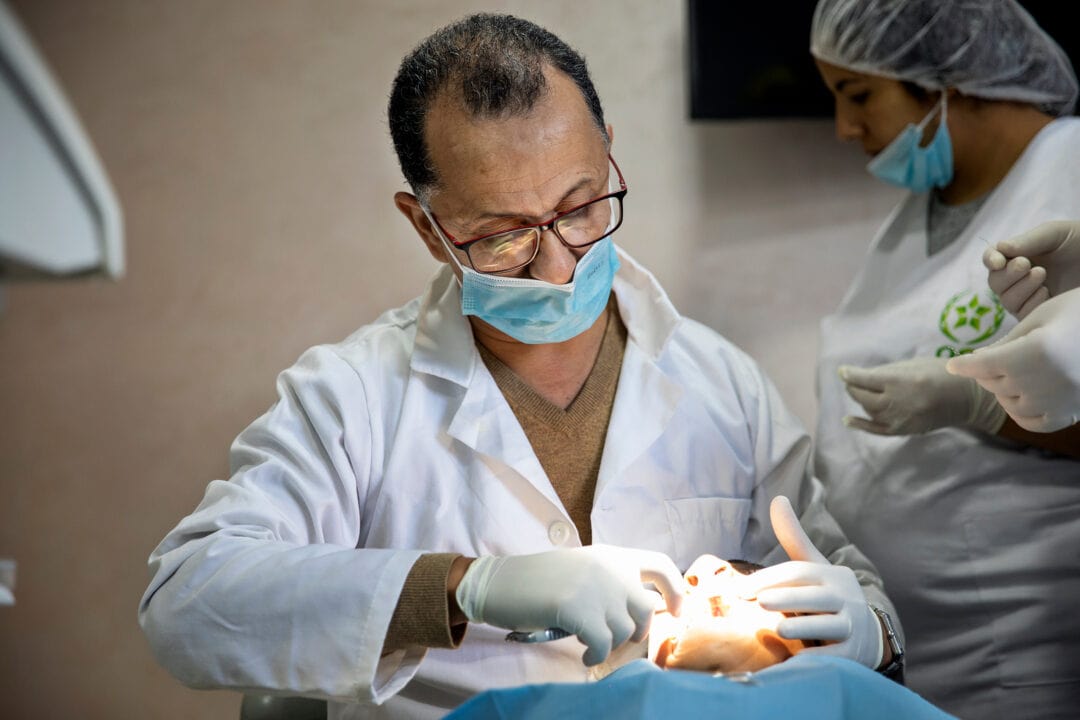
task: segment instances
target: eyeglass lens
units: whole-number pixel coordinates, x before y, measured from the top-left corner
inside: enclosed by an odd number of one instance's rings
[[[505,232],[476,242],[469,246],[468,252],[475,269],[482,272],[496,272],[519,267],[528,263],[534,258],[541,235],[540,229],[535,227]],[[554,224],[554,228],[565,244],[574,247],[582,247],[595,243],[618,228],[621,223],[622,205],[620,197],[607,197],[591,202],[560,218]]]

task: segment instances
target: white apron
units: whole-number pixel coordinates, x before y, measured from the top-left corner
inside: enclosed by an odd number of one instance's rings
[[[815,466],[828,491],[828,506],[849,537],[878,567],[905,626],[908,648],[907,684],[932,702],[964,718],[1077,717],[1080,710],[1080,562],[1080,463],[974,432],[951,428],[909,437],[882,437],[843,427],[843,415],[866,415],[846,393],[836,371],[840,364],[871,366],[917,356],[948,355],[995,342],[1015,324],[988,288],[981,255],[987,244],[1026,230],[1043,221],[1080,216],[1080,118],[1053,121],[1034,140],[954,244],[927,259],[927,194],[911,195],[901,202],[874,240],[863,267],[836,313],[823,321],[818,380],[820,405]]]

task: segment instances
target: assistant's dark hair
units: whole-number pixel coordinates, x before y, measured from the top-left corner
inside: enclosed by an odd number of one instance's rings
[[[602,108],[583,57],[552,33],[528,21],[509,15],[478,13],[464,18],[437,31],[419,44],[402,62],[393,83],[388,109],[388,120],[395,150],[404,176],[415,194],[422,198],[438,181],[431,163],[424,136],[427,113],[437,95],[447,89],[474,118],[494,118],[520,116],[528,113],[546,91],[544,67],[549,65],[569,76],[579,88],[601,133],[606,137]]]
[[[905,80],[900,80],[901,84],[908,93],[918,101],[922,101],[927,100],[930,96],[930,91],[923,87],[911,81]]]

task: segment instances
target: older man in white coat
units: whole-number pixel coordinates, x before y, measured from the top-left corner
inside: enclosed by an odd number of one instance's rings
[[[240,435],[232,448],[232,478],[210,483],[201,505],[167,536],[150,558],[153,577],[140,606],[140,620],[161,664],[192,687],[252,688],[330,699],[331,717],[436,717],[483,689],[549,681],[583,681],[613,652],[646,635],[659,590],[671,611],[681,602],[680,575],[703,552],[775,565],[756,590],[763,607],[794,613],[779,629],[785,636],[821,642],[810,650],[846,656],[871,667],[895,667],[896,640],[884,636],[891,607],[872,565],[849,543],[824,508],[821,486],[808,471],[810,439],[754,363],[717,334],[679,315],[653,277],[613,244],[627,185],[610,154],[611,135],[582,58],[551,33],[515,17],[476,14],[432,35],[402,62],[388,109],[396,150],[413,193],[397,193],[394,201],[441,266],[422,296],[336,344],[312,348],[278,378],[279,401]],[[509,645],[506,631],[558,627],[577,637],[541,645]]]

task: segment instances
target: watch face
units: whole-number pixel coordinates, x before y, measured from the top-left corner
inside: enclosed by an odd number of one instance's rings
[[[892,622],[891,617],[886,611],[871,604],[870,606],[872,610],[880,619],[884,626],[892,653],[894,662],[901,660],[904,654],[903,646]]]

